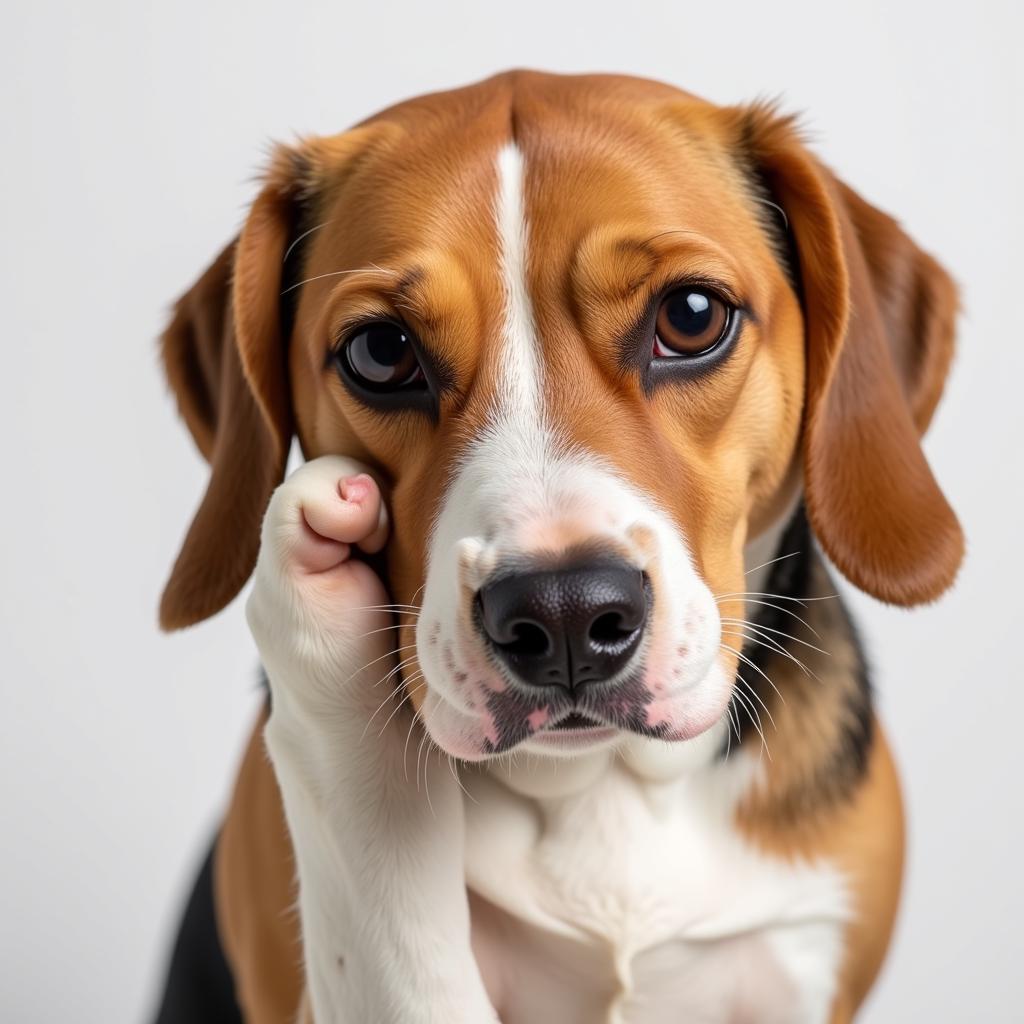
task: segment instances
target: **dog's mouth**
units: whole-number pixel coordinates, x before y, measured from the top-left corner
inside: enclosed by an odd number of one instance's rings
[[[619,727],[578,711],[572,711],[554,722],[538,730],[528,741],[536,747],[555,753],[571,755],[604,746],[615,741],[623,732]]]
[[[602,722],[579,712],[572,712],[548,728],[552,731],[562,731],[571,730],[575,731],[602,728],[608,728]]]

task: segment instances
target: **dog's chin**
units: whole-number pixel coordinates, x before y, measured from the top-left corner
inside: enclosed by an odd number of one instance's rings
[[[665,696],[652,694],[640,713],[621,714],[615,707],[569,706],[555,713],[544,707],[527,710],[513,718],[496,714],[492,708],[461,709],[433,688],[429,687],[419,715],[432,742],[444,752],[466,762],[483,762],[520,749],[535,755],[565,758],[616,746],[632,736],[674,744],[693,740],[723,720],[733,691],[721,666],[715,663],[703,681],[682,693]]]

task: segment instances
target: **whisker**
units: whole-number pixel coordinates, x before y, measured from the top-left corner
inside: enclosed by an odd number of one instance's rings
[[[280,293],[282,296],[306,284],[325,278],[358,274],[383,274],[395,277],[400,276],[395,272],[386,270],[375,266],[368,268],[364,268],[331,272],[313,276],[296,283],[284,289]]]
[[[406,739],[403,749],[403,766],[406,784],[410,782],[408,770],[407,756],[408,752],[409,744],[412,734],[418,719],[418,712],[414,712],[410,721]]]
[[[746,642],[763,647],[772,652],[785,657],[792,662],[808,676],[817,678],[804,662],[791,653],[780,646],[776,641],[761,639],[741,633],[723,631],[722,635],[737,637]]]
[[[406,657],[396,664],[392,670],[388,672],[385,676],[372,685],[375,688],[388,680],[402,669],[417,659],[415,653]]]
[[[727,763],[731,752],[731,742],[734,729],[734,724],[733,720],[734,708],[732,699],[730,699],[726,709],[727,719],[728,723],[727,728],[727,751],[724,759]]]
[[[420,761],[424,744],[426,741],[426,731],[424,731],[417,749],[416,764],[416,782],[417,792],[419,792],[420,784]]]
[[[745,603],[771,608],[796,619],[806,628],[816,636],[820,638],[820,634],[808,621],[792,610],[770,602],[753,599],[748,599]]]
[[[689,229],[673,228],[675,229],[667,229],[657,233],[644,240],[641,244],[645,246],[656,240],[666,236],[674,234],[691,235],[698,234],[694,231]]]
[[[359,640],[379,633],[391,630],[397,630],[407,628],[414,628],[411,623],[397,623],[368,631],[358,637]]]
[[[750,635],[744,632],[744,625],[733,620],[722,620],[724,625],[731,625],[739,628],[740,632],[723,630],[722,635],[737,636],[746,641],[758,644],[783,656],[796,660],[794,656],[788,651],[775,639],[765,634]]]
[[[424,789],[428,806],[432,815],[436,820],[436,814],[433,807],[429,791],[429,754],[434,745],[427,732],[424,730],[424,737],[428,744],[425,750],[424,763]]]
[[[716,602],[731,598],[762,597],[794,602],[800,604],[828,600],[839,599],[838,594],[798,598],[788,595],[766,592],[732,592],[714,596]]]
[[[789,220],[785,210],[778,204],[762,196],[753,197],[759,202],[777,211],[783,219],[785,230],[789,232]]]
[[[390,723],[406,702],[410,700],[414,693],[418,692],[427,685],[422,672],[417,675],[412,677],[395,689],[396,694],[403,684],[407,688],[407,693],[398,703],[382,726],[378,734],[378,738],[382,737],[385,731]],[[416,687],[409,689],[410,684],[418,679],[421,680]]]
[[[421,610],[419,606],[408,604],[380,604],[382,605],[365,606],[361,606],[351,609],[353,611],[372,611],[376,610],[383,611],[393,611],[400,614],[419,614]]]
[[[768,566],[793,557],[799,556],[802,552],[797,551],[791,553],[773,558],[745,571],[744,575],[750,575],[759,570]]]
[[[782,636],[802,645],[823,655],[829,656],[828,652],[820,648],[785,631],[762,625],[756,625],[744,619],[737,619],[730,617],[722,617],[721,621],[737,625],[744,625],[752,629],[766,632]]]
[[[744,696],[741,690],[734,688],[733,694],[747,711],[761,739],[763,752],[767,754],[770,761],[772,759],[763,730],[757,710]]]
[[[731,700],[728,708],[728,712],[730,720],[730,725],[735,728],[738,742],[742,742],[741,727],[738,713]]]
[[[779,698],[782,703],[786,703],[785,699],[774,682],[764,672],[754,661],[741,652],[735,652],[742,661],[759,673],[772,688]]]
[[[300,242],[313,233],[333,222],[328,220],[305,231],[298,236],[288,247],[285,252],[282,261],[282,265],[286,262],[294,249],[298,246]]]
[[[344,682],[348,683],[358,675],[375,664],[391,656],[395,656],[402,651],[411,649],[415,647],[415,643],[406,644],[389,651],[358,669],[349,676]],[[373,685],[379,685],[379,681]]]
[[[475,804],[479,803],[469,792],[463,783],[457,771],[455,764],[455,759],[451,753],[447,754],[449,769],[458,786],[468,800]]]
[[[764,701],[747,680],[737,671],[737,676],[744,685],[751,697],[757,701],[765,711],[768,718],[776,732],[778,731],[777,726],[771,713]]]
[[[407,685],[407,680],[400,679],[398,683],[378,707],[370,717],[366,724],[360,738],[360,742],[364,738],[369,728],[373,721],[380,712],[387,704],[391,700],[400,692],[403,687]],[[389,676],[394,674],[392,671]]]

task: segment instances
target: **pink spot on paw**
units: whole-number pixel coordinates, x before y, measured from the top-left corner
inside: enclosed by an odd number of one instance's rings
[[[372,486],[372,479],[365,474],[359,474],[342,480],[339,484],[339,490],[343,500],[358,504],[365,500],[370,493]]]

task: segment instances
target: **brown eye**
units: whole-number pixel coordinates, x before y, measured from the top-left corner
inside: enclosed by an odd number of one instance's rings
[[[685,287],[669,293],[661,303],[657,316],[653,352],[654,358],[675,358],[700,355],[713,349],[727,335],[732,311],[721,299],[705,288]]]
[[[409,333],[399,325],[386,320],[364,325],[348,338],[337,357],[339,370],[357,385],[369,391],[380,392],[426,388],[426,381]]]

